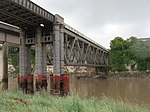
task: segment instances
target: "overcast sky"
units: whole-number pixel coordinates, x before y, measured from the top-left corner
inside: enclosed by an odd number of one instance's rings
[[[65,22],[90,38],[107,48],[109,48],[110,41],[115,37],[118,36],[122,37],[125,39],[130,37],[131,36],[135,36],[140,38],[143,37],[143,38],[150,37],[150,0],[31,0],[33,1],[47,10],[53,14],[58,14],[62,16],[65,20]]]

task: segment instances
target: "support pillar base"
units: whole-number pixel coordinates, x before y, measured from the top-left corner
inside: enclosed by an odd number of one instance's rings
[[[59,96],[64,96],[69,94],[70,90],[69,82],[70,78],[70,75],[68,74],[64,74],[60,76],[59,75],[53,76],[54,75],[50,75],[50,92],[52,95]]]
[[[40,91],[43,90],[47,91],[47,75],[36,75],[35,77],[35,81],[36,85],[35,83],[36,89],[36,91]]]
[[[2,90],[7,90],[8,88],[8,78],[3,78],[1,84],[2,82]]]
[[[18,85],[19,89],[23,91],[24,93],[28,93],[33,94],[34,93],[33,84],[33,75],[29,74],[27,75],[18,75]]]

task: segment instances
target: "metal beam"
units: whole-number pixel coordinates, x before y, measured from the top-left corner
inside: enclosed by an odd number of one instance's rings
[[[24,7],[26,11],[27,10],[31,10],[30,11],[35,13],[35,14],[40,16],[50,21],[50,22],[54,22],[54,15],[42,8],[36,4],[29,0],[7,0],[7,1],[19,6],[20,7]]]
[[[27,24],[31,26],[35,26],[34,25],[32,22],[28,21],[27,20],[17,16],[5,11],[0,9],[0,13],[12,18],[17,19],[17,20]]]
[[[64,66],[79,66],[92,67],[105,67],[107,65],[100,65],[88,64],[79,64],[73,63],[75,64],[71,63],[69,63],[66,65]]]

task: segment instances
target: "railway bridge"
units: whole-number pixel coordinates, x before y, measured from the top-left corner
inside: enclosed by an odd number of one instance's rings
[[[48,65],[53,65],[54,70],[53,71],[53,76],[60,76],[64,74],[64,66],[104,66],[108,65],[108,50],[92,40],[81,33],[64,22],[64,18],[57,14],[54,15],[36,4],[29,0],[0,0],[0,21],[5,22],[0,24],[0,43],[5,45],[12,44],[19,45],[20,49],[20,75],[19,80],[21,81],[29,78],[33,80],[33,76],[35,76],[36,82],[38,86],[38,82],[43,82],[47,73],[46,69]],[[31,49],[33,46],[35,49],[35,74],[31,76]]]

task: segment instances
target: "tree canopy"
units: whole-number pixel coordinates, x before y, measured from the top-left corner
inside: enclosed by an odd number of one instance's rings
[[[148,41],[143,41],[140,39],[135,38],[137,37],[130,37],[129,39],[125,40],[121,37],[116,37],[115,39],[111,41],[110,46],[110,53],[109,57],[111,69],[113,71],[125,71],[127,70],[127,66],[130,66],[132,70],[136,68],[138,70],[149,70],[150,68],[150,43],[149,45]]]

